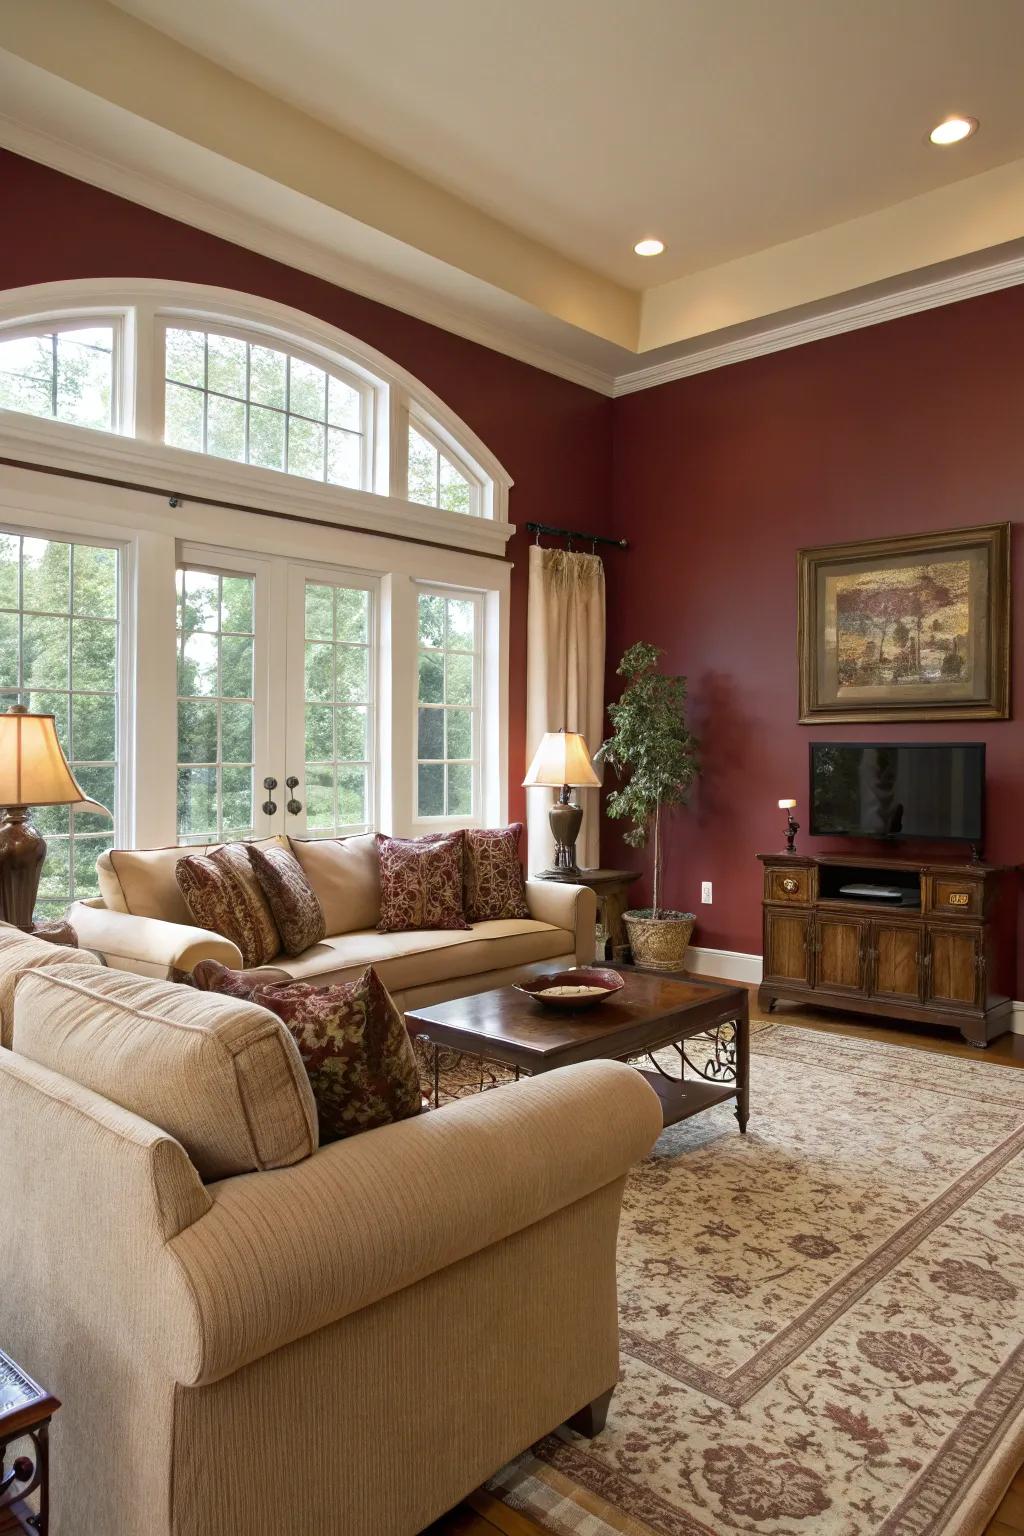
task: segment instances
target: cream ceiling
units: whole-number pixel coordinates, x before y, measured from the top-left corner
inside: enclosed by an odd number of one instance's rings
[[[1024,236],[1024,0],[513,0],[119,0],[0,0],[0,141],[110,185],[127,175],[138,199],[163,207],[171,194],[193,198],[194,223],[239,216],[307,243],[305,265],[362,264],[351,284],[371,292],[374,274],[409,290],[404,307],[421,312],[430,299],[535,349],[609,376],[853,298],[1015,254]],[[928,128],[951,110],[977,115],[982,130],[964,145],[941,151],[927,143]],[[646,261],[631,254],[634,240],[652,232],[667,241],[666,255]]]
[[[1024,2],[1018,0],[425,0],[117,0],[128,12],[516,228],[634,289],[667,281],[868,213],[1024,155]],[[961,148],[940,151],[926,142],[929,128],[953,109],[981,117],[984,130]],[[650,231],[665,239],[668,251],[654,262],[633,255],[632,245]]]

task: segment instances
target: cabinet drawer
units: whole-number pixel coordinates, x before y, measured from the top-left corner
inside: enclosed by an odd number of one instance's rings
[[[984,910],[985,885],[982,879],[971,875],[959,876],[952,874],[928,873],[923,877],[922,886],[923,908],[926,913],[975,918],[980,917]]]
[[[790,905],[807,905],[813,900],[816,871],[806,867],[770,867],[765,868],[765,879],[764,896],[766,901]]]

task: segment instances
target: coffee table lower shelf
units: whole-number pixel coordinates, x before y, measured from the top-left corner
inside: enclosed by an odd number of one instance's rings
[[[735,1082],[715,1084],[689,1079],[683,1081],[668,1078],[657,1071],[638,1069],[659,1097],[662,1107],[664,1124],[666,1128],[689,1118],[713,1106],[737,1097],[737,1087]]]

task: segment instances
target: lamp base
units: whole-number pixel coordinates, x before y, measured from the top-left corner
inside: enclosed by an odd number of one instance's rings
[[[46,840],[27,819],[27,806],[11,806],[5,808],[0,819],[0,918],[30,933],[33,926],[33,915],[46,849]]]
[[[579,805],[567,801],[567,790],[563,790],[563,798],[552,806],[549,813],[549,822],[555,846],[554,869],[561,874],[578,873],[575,845],[582,824],[583,810]]]

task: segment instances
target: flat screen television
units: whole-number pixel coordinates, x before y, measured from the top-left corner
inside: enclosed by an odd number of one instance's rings
[[[984,743],[858,743],[813,742],[810,746],[811,805],[810,832],[814,835],[844,835],[892,839],[961,840],[980,846],[984,828],[985,749]]]

